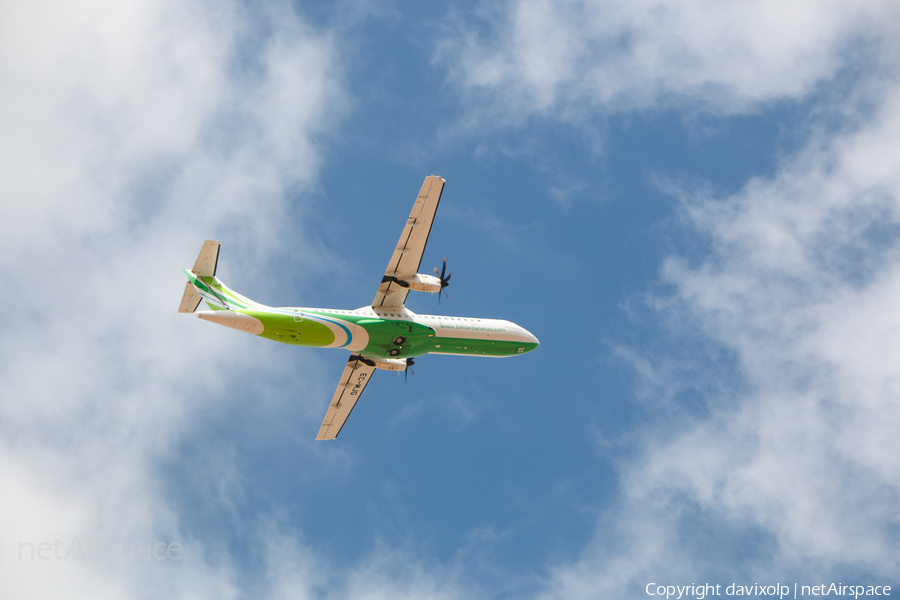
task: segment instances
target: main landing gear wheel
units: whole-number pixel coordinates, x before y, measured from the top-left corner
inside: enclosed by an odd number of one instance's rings
[[[397,345],[402,345],[405,341],[405,337],[401,336],[398,336],[395,340],[394,338],[394,343]]]
[[[389,355],[393,357],[395,357],[399,355],[400,354],[400,350],[398,349],[392,349],[389,351]]]

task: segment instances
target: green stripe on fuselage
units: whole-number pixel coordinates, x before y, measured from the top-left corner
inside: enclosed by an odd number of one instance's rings
[[[527,342],[511,341],[485,340],[466,338],[436,338],[427,352],[434,353],[477,356],[504,357],[527,353],[537,348],[539,344]]]
[[[225,305],[227,309],[212,303],[207,298],[207,304],[211,310],[246,309],[250,307],[246,299],[239,297],[231,290],[216,280],[212,277],[197,277],[190,271],[183,269],[183,271],[191,282],[202,294],[206,294]]]

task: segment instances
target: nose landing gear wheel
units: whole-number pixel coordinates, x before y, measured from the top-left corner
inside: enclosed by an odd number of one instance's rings
[[[398,354],[399,356],[400,351],[399,349],[392,349],[389,351],[389,355],[393,357],[396,357]]]
[[[399,336],[393,340],[396,345],[402,345],[405,341],[405,337],[401,336]]]

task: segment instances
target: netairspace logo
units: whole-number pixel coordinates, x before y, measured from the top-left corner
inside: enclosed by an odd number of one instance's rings
[[[664,597],[668,600],[672,597],[676,600],[683,598],[694,598],[701,600],[708,596],[776,596],[780,599],[787,598],[797,598],[807,596],[841,596],[857,598],[864,596],[891,596],[891,586],[881,585],[844,585],[840,583],[813,585],[803,585],[793,584],[793,589],[788,585],[779,583],[774,585],[741,585],[733,583],[725,587],[724,592],[721,584],[694,584],[682,586],[660,585],[649,582],[645,588],[647,595]]]
[[[67,560],[71,559],[92,560],[134,560],[179,561],[182,557],[182,544],[175,542],[130,542],[114,543],[94,540],[89,537],[84,545],[79,538],[75,536],[69,545],[57,539],[54,543],[46,542],[35,543],[31,542],[19,542],[18,547],[18,560]]]

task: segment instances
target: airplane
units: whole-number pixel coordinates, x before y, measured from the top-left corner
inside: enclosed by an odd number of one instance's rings
[[[220,243],[214,240],[205,241],[192,269],[182,269],[188,279],[179,309],[179,313],[194,313],[203,300],[211,310],[195,312],[198,318],[278,342],[300,346],[347,349],[351,352],[318,433],[316,440],[331,440],[337,437],[376,369],[404,372],[405,376],[417,357],[427,354],[442,354],[489,357],[509,357],[531,352],[539,346],[539,340],[525,329],[507,320],[417,315],[404,306],[410,290],[443,294],[452,274],[446,274],[446,259],[440,272],[435,268],[435,276],[418,272],[446,180],[433,175],[425,179],[371,305],[352,310],[293,307],[269,307],[249,299],[226,287],[216,276]]]

